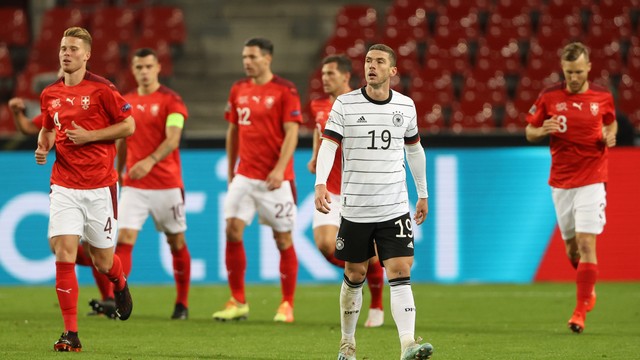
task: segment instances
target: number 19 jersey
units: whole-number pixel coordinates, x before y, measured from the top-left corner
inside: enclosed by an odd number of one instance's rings
[[[420,142],[417,125],[416,110],[413,100],[391,89],[388,100],[376,101],[366,94],[365,87],[339,96],[334,103],[323,135],[324,139],[333,141],[342,146],[342,217],[352,222],[363,223],[381,222],[399,217],[409,212],[405,165],[404,145]]]
[[[615,111],[612,94],[603,87],[590,83],[588,90],[582,93],[575,94],[566,90],[566,83],[562,82],[554,85],[542,91],[527,115],[526,119],[528,123],[536,127],[541,127],[546,119],[556,115],[560,125],[560,130],[550,135],[550,149],[552,157],[552,162],[549,183],[552,187],[569,189],[607,181],[607,146],[603,143],[602,128],[603,124],[608,125],[615,121]]]
[[[274,168],[279,158],[285,135],[283,123],[290,122],[302,123],[301,107],[298,93],[293,83],[275,75],[270,82],[259,86],[249,79],[244,79],[237,82],[232,86],[225,114],[226,120],[238,126],[239,140],[239,161],[236,173],[252,179],[265,180],[267,176]],[[284,174],[284,180],[294,180],[293,159],[290,159]]]

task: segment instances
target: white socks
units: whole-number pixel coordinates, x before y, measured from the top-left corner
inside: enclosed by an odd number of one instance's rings
[[[416,310],[409,277],[404,278],[397,278],[389,281],[390,291],[390,303],[392,315],[396,324],[401,344],[402,350],[415,343],[415,328]]]
[[[362,288],[364,281],[357,284],[351,283],[345,274],[340,293],[341,330],[342,334],[342,340],[351,343],[355,344],[355,335],[356,327],[362,304]]]

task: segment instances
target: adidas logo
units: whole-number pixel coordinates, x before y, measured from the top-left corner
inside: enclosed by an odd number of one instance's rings
[[[367,123],[367,122],[364,116],[361,116],[357,121],[357,123]]]
[[[413,241],[411,241],[407,246],[408,248],[412,248],[413,249],[414,248]]]

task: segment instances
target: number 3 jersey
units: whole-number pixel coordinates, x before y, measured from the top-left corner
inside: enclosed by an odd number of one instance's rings
[[[237,125],[239,137],[239,161],[235,174],[240,174],[252,179],[265,180],[268,174],[274,169],[279,157],[285,134],[283,126],[285,122],[291,122],[302,123],[301,107],[298,93],[293,83],[275,75],[271,81],[262,85],[257,85],[250,79],[244,79],[237,82],[232,86],[225,114],[226,120]],[[284,173],[284,180],[294,180],[293,161],[291,158]]]
[[[322,138],[333,141],[342,146],[342,186],[341,190],[342,216],[352,222],[365,223],[380,222],[395,218],[409,212],[405,165],[404,145],[420,142],[418,131],[415,106],[413,100],[393,90],[389,91],[389,98],[384,101],[376,101],[366,94],[365,87],[339,96],[334,103]]]
[[[566,90],[566,82],[560,82],[542,91],[527,115],[526,119],[529,124],[536,127],[542,127],[544,120],[556,115],[560,125],[560,130],[550,135],[550,148],[552,160],[549,183],[552,187],[569,189],[607,181],[607,146],[603,143],[602,126],[615,122],[615,109],[612,95],[608,90],[589,82],[589,89],[583,93],[574,94]]]
[[[68,138],[64,130],[70,130],[75,128],[72,122],[87,130],[96,130],[105,128],[122,121],[131,115],[131,107],[112,84],[107,80],[87,71],[84,79],[78,84],[74,86],[66,86],[63,77],[44,89],[41,95],[41,111],[43,118],[43,128],[56,130],[55,144],[56,148],[56,159],[52,169],[51,180],[52,184],[75,189],[92,189],[114,185],[117,181],[117,173],[114,166],[116,152],[114,140],[87,143],[82,145],[76,145]]]

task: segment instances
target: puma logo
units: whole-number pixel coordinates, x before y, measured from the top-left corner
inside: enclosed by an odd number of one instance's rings
[[[67,96],[66,101],[69,102],[73,107],[74,103],[75,97],[71,98],[68,98]]]
[[[574,107],[580,110],[581,112],[582,110],[582,103],[577,103],[573,102],[572,105]]]
[[[57,291],[63,292],[69,294],[71,294],[71,290],[73,290],[71,288],[67,289],[56,288]]]
[[[141,105],[140,104],[136,105],[136,108],[141,111],[144,112],[145,112],[145,105]]]

